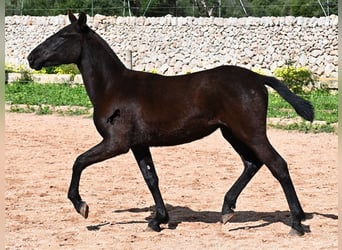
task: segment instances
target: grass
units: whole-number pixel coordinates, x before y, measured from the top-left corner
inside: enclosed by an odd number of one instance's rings
[[[84,89],[83,85],[75,85],[73,86],[69,84],[48,84],[26,83],[28,84],[13,83],[5,86],[5,101],[14,104],[41,105],[64,106],[74,106],[91,107],[91,103]]]
[[[329,92],[325,91],[316,90],[307,95],[302,97],[308,100],[312,103],[315,109],[315,120],[324,121],[328,123],[336,123],[338,120],[337,114],[338,114],[338,94],[330,94]],[[268,117],[275,117],[294,118],[298,116],[292,107],[277,94],[272,92],[269,96],[269,100]]]
[[[308,100],[313,104],[315,111],[315,118],[313,123],[306,122],[302,119],[298,120],[298,116],[292,107],[285,101],[276,93],[270,93],[269,98],[268,117],[282,118],[286,120],[287,119],[294,119],[295,122],[284,123],[280,122],[271,124],[271,126],[278,128],[290,130],[297,130],[305,132],[337,132],[338,112],[338,94],[332,94],[325,90],[315,90],[304,96],[303,97]]]
[[[15,112],[34,112],[38,114],[46,114],[57,113],[65,115],[89,115],[92,107],[91,103],[87,95],[83,85],[72,86],[69,84],[45,84],[29,83],[25,84],[19,83],[14,83],[5,85],[5,102],[11,105],[10,111]],[[273,124],[272,126],[284,129],[291,129],[309,132],[333,132],[335,129],[333,124],[337,123],[338,119],[337,115],[338,111],[338,94],[331,94],[326,91],[321,91],[317,90],[307,94],[304,98],[311,101],[315,108],[315,120],[324,121],[324,123],[307,123],[300,119],[298,121],[298,116],[290,105],[277,94],[273,92],[269,94],[269,99],[268,118],[278,118],[294,120],[295,121],[284,125],[280,123]],[[57,108],[62,106],[65,108]]]

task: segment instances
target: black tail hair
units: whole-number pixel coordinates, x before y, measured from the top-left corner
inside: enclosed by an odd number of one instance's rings
[[[271,87],[277,91],[281,97],[285,99],[295,110],[297,114],[304,118],[305,120],[313,122],[314,118],[314,108],[312,104],[308,101],[290,91],[290,90],[284,83],[277,79],[273,77],[266,76],[262,76],[263,79],[265,84]]]

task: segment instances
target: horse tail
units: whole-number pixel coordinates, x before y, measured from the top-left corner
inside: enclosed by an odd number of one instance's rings
[[[262,76],[264,83],[265,84],[271,87],[277,91],[281,97],[287,101],[295,110],[297,114],[304,118],[304,119],[312,122],[314,118],[314,107],[309,101],[305,100],[292,92],[289,89],[284,83],[277,79],[273,77],[266,76]]]

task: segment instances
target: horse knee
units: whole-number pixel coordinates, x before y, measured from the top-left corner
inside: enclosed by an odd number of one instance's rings
[[[73,169],[72,167],[74,173],[81,173],[83,170],[88,165],[86,160],[84,156],[82,155],[81,155],[77,157],[73,165]]]

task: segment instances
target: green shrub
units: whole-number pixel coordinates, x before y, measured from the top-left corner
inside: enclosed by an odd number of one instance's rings
[[[17,65],[6,64],[5,67],[5,72],[8,73],[21,73],[21,77],[18,81],[18,82],[23,83],[32,82],[32,74],[36,73],[41,74],[70,74],[73,78],[76,74],[80,74],[78,67],[74,64],[66,64],[58,66],[45,67],[38,71],[34,70],[31,70],[22,65],[17,66]]]
[[[313,90],[315,87],[315,83],[317,79],[312,72],[304,67],[297,67],[295,66],[293,61],[287,61],[283,67],[277,68],[276,68],[274,72],[275,76],[276,76],[282,79],[291,90],[292,91],[297,94],[302,94],[308,91],[309,90]]]
[[[158,70],[155,68],[151,68],[149,71],[149,73],[158,74],[159,74]]]
[[[18,66],[9,64],[5,64],[5,73],[20,73],[21,75],[19,79],[16,82],[23,84],[23,83],[27,83],[32,82],[32,72],[28,69],[25,66],[21,65]]]
[[[83,85],[72,86],[69,84],[43,84],[32,83],[28,84],[10,84],[5,87],[5,101],[14,104],[42,105],[63,106],[65,105],[76,106],[92,107],[91,103],[85,89]]]
[[[47,67],[45,67],[38,71],[34,71],[37,73],[46,74],[70,74],[73,76],[77,75],[75,74],[80,74],[78,67],[74,64],[63,64],[63,65]]]
[[[24,68],[23,66],[18,66],[10,64],[5,64],[5,72],[8,73],[17,73],[21,72]]]

